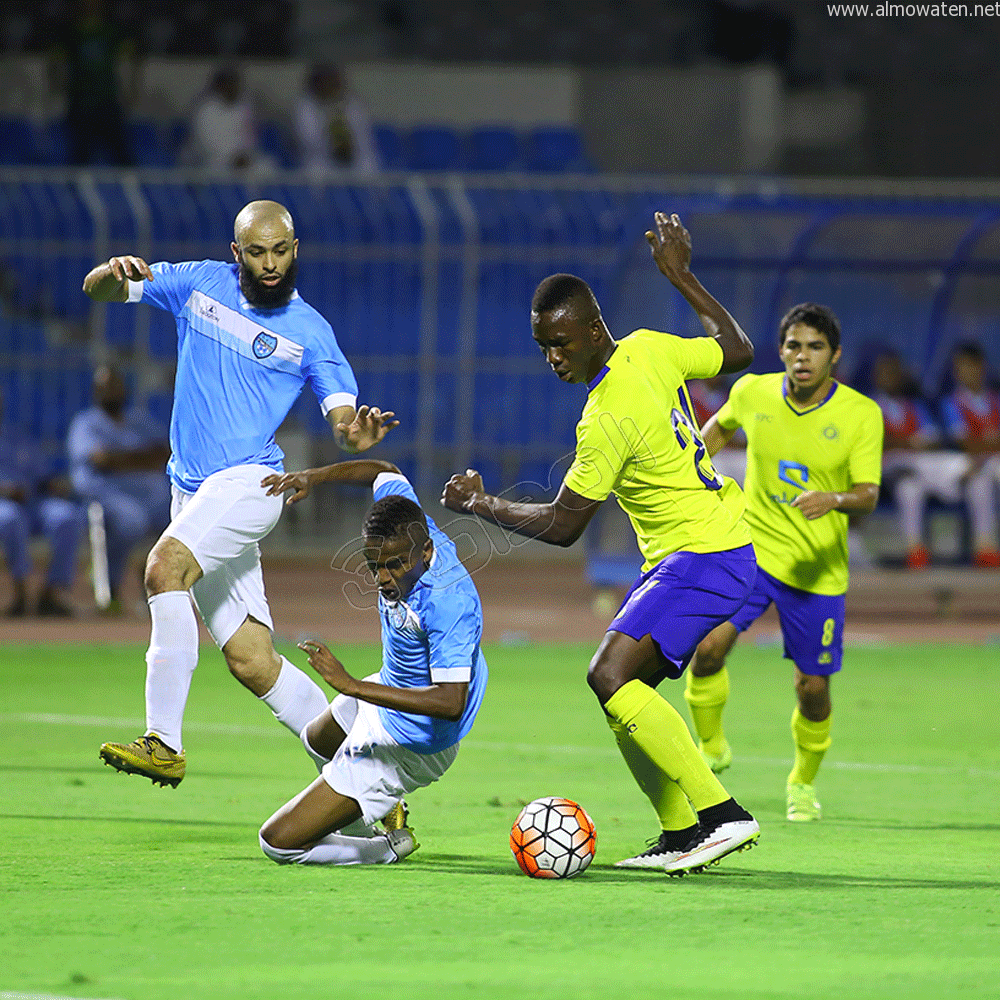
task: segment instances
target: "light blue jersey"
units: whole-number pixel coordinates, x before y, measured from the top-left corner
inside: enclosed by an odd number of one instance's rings
[[[170,312],[175,317],[178,334],[178,362],[170,430],[171,457],[167,470],[173,484],[186,493],[194,493],[209,474],[243,464],[259,464],[281,471],[284,457],[273,436],[308,381],[325,415],[336,406],[356,404],[357,382],[328,322],[295,293],[285,307],[259,310],[248,303],[239,286],[238,265],[209,260],[174,264],[153,264],[154,281],[129,281],[129,302],[145,302]]]
[[[479,596],[470,576],[458,558],[454,544],[428,516],[427,520],[434,551],[430,567],[418,580],[405,601],[390,602],[379,596],[383,654],[380,683],[397,688],[425,687],[435,683],[467,682],[469,686],[464,713],[459,721],[439,719],[379,707],[380,718],[387,732],[401,745],[417,753],[433,754],[459,742],[469,731],[482,702],[488,675],[487,665],[480,648],[483,619]],[[375,500],[397,493],[418,503],[411,485],[403,475],[381,474],[375,482]]]

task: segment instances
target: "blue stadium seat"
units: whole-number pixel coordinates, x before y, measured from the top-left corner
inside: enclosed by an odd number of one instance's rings
[[[374,127],[374,139],[380,166],[386,170],[395,170],[402,169],[404,161],[403,142],[397,129],[383,124]]]
[[[533,130],[528,137],[526,153],[526,168],[530,171],[550,173],[569,172],[593,172],[593,166],[589,161],[584,151],[581,137],[576,129],[565,127],[547,127]]]
[[[465,165],[470,171],[509,171],[521,167],[521,136],[511,128],[484,128],[471,131],[467,138],[467,156]]]
[[[170,168],[176,166],[176,149],[168,136],[168,126],[149,118],[133,118],[127,124],[127,131],[133,155],[137,166],[153,168]]]
[[[22,117],[0,118],[0,165],[30,165],[38,162],[38,142],[34,125],[29,119]]]
[[[417,127],[412,130],[406,144],[405,164],[407,168],[420,171],[449,170],[459,169],[461,165],[461,144],[457,133],[452,129],[444,127]]]
[[[274,158],[282,169],[294,169],[300,165],[297,153],[292,142],[281,123],[271,120],[265,120],[260,123],[259,130],[259,142],[261,150]]]

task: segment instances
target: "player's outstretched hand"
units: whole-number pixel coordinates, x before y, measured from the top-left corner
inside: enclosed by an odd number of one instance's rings
[[[290,490],[294,491],[285,501],[286,505],[291,505],[305,498],[310,494],[312,484],[308,469],[307,471],[278,474],[274,473],[264,478],[261,482],[261,486],[266,488],[266,496],[279,495]]]
[[[481,476],[475,469],[467,469],[465,474],[454,474],[445,485],[441,499],[441,504],[449,509],[459,512],[468,512],[475,501],[477,495],[481,495],[485,492]]]
[[[342,663],[333,655],[324,643],[309,640],[298,643],[298,647],[306,653],[310,666],[332,687],[339,692],[343,693],[346,687],[349,687],[354,680],[347,672]]]
[[[825,515],[836,508],[840,501],[839,496],[835,493],[819,491],[808,491],[799,495],[791,502],[791,506],[798,508],[807,520],[814,520]]]
[[[651,248],[652,255],[660,271],[674,283],[689,272],[692,251],[691,238],[677,214],[667,215],[662,212],[655,212],[655,230],[646,231],[645,236]]]
[[[128,279],[136,281],[143,280],[154,281],[154,275],[149,265],[140,257],[132,255],[123,255],[109,258],[108,264],[112,274],[119,282]]]
[[[390,411],[382,412],[379,408],[362,405],[356,412],[354,420],[349,424],[341,422],[337,424],[337,430],[341,433],[346,450],[356,453],[363,452],[381,441],[389,431],[399,425],[399,421],[394,419],[394,412]]]

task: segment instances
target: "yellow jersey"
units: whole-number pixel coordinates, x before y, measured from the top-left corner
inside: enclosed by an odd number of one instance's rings
[[[705,449],[684,380],[718,375],[723,359],[722,349],[713,337],[685,338],[640,328],[619,342],[601,373],[589,385],[589,395],[576,430],[576,454],[563,483],[586,499],[604,501],[612,492],[632,523],[647,570],[675,551],[716,552],[749,544],[750,534],[742,518],[742,495],[736,482],[719,477]]]
[[[817,594],[840,595],[848,589],[847,515],[836,510],[809,522],[791,502],[805,491],[844,492],[861,482],[880,483],[883,422],[881,411],[875,401],[835,381],[823,402],[804,410],[797,409],[787,391],[784,372],[762,375],[745,375],[734,384],[728,400],[716,414],[719,425],[727,429],[742,427],[747,435],[746,513],[760,568],[790,586]]]

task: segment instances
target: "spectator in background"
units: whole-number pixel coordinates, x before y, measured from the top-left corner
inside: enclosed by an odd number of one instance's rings
[[[893,493],[907,547],[906,563],[910,569],[924,569],[930,564],[930,554],[924,542],[924,518],[927,499],[933,497],[947,503],[955,503],[961,500],[964,479],[971,467],[967,454],[942,449],[943,436],[922,399],[916,383],[895,351],[885,349],[876,356],[872,369],[873,397],[883,412],[884,429],[883,476]]]
[[[70,617],[72,612],[63,595],[72,585],[76,568],[77,552],[83,528],[83,513],[79,506],[70,500],[68,486],[62,478],[55,475],[37,445],[3,425],[3,400],[0,396],[0,540],[13,586],[13,601],[4,611],[6,617],[24,617],[28,612],[27,579],[31,571],[29,540],[36,533],[48,538],[51,553],[46,580],[37,604],[37,614],[44,616]]]
[[[229,66],[217,71],[195,109],[192,119],[186,158],[191,164],[215,170],[272,170],[277,164],[260,150],[256,114],[252,100],[246,96],[243,77],[237,68]]]
[[[128,408],[125,383],[117,369],[105,365],[97,368],[94,375],[94,405],[76,415],[70,425],[67,443],[72,484],[76,492],[88,502],[100,502],[104,515],[112,613],[121,613],[120,589],[132,548],[148,534],[159,534],[170,521],[170,490],[164,467],[171,452],[164,431],[143,411]]]
[[[305,88],[299,99],[295,114],[295,133],[304,168],[318,174],[347,170],[368,174],[376,173],[379,167],[371,123],[365,108],[347,89],[341,70],[336,66],[324,64],[313,67],[306,80]]]
[[[721,374],[709,379],[693,380],[687,383],[689,393],[699,427],[703,427],[710,417],[720,409],[728,399],[731,381]],[[743,487],[746,471],[746,435],[740,428],[730,441],[711,460],[719,473],[735,480]]]
[[[125,108],[119,76],[120,69],[128,69],[128,93],[135,94],[138,88],[138,64],[134,42],[120,31],[119,27],[109,15],[106,0],[80,0],[72,17],[52,49],[50,71],[55,85],[66,93],[66,124],[70,147],[70,160],[75,166],[93,163],[96,154],[105,150],[115,165],[127,167],[133,165],[133,156],[126,131]]]
[[[960,446],[970,459],[972,471],[965,483],[966,500],[969,506],[972,522],[975,565],[984,568],[1000,568],[1000,553],[997,542],[997,519],[995,503],[995,487],[1000,481],[1000,396],[989,384],[985,353],[979,343],[967,342],[956,346],[952,355],[952,372],[956,389],[942,401],[942,412],[948,436]]]

